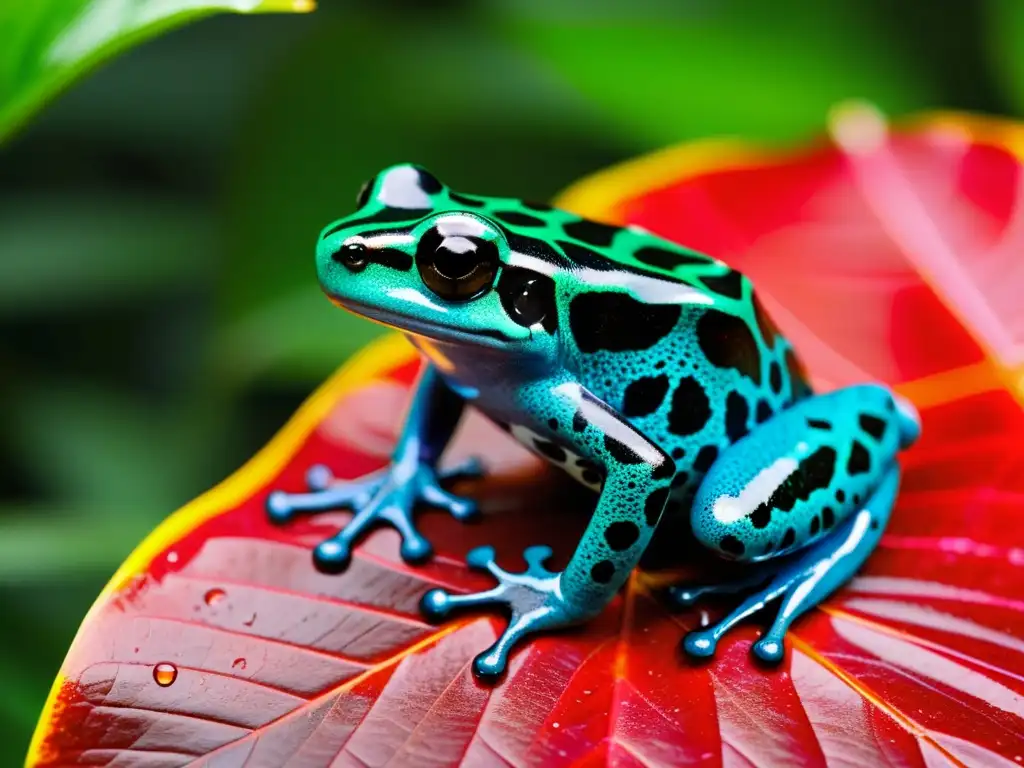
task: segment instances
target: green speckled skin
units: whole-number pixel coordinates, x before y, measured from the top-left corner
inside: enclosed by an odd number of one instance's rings
[[[745,277],[722,263],[639,230],[602,225],[544,205],[453,192],[420,167],[402,164],[383,171],[360,192],[357,211],[322,230],[316,256],[319,283],[336,304],[405,332],[428,360],[391,468],[357,483],[335,483],[325,468],[313,468],[308,494],[273,493],[267,502],[272,518],[283,523],[295,514],[349,505],[357,514],[348,527],[316,549],[318,566],[339,571],[348,561],[351,545],[370,523],[382,519],[400,529],[406,559],[423,559],[431,549],[412,523],[412,507],[420,500],[467,517],[475,507],[441,489],[434,468],[468,401],[532,449],[599,493],[592,519],[564,573],[546,571],[544,547],[529,549],[525,574],[506,573],[495,564],[489,547],[471,553],[470,563],[493,572],[499,586],[474,596],[432,591],[423,597],[424,612],[437,620],[455,608],[505,603],[513,615],[504,636],[473,665],[482,678],[501,675],[511,648],[524,635],[586,620],[600,611],[635,568],[665,513],[688,515],[696,538],[724,558],[752,563],[742,583],[672,589],[671,597],[684,604],[710,592],[755,591],[721,624],[688,635],[683,647],[693,655],[710,656],[721,633],[771,599],[781,598],[780,614],[753,650],[766,661],[782,658],[782,636],[791,622],[845,581],[868,556],[888,518],[898,483],[897,452],[915,441],[919,427],[914,410],[879,385],[868,384],[812,396],[789,342],[776,331]]]

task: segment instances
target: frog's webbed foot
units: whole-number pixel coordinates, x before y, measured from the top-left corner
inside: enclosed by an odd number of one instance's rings
[[[341,572],[348,566],[353,545],[371,527],[384,523],[393,526],[402,537],[401,557],[409,563],[423,562],[432,555],[432,547],[416,528],[413,519],[413,510],[418,501],[446,510],[455,518],[464,521],[472,518],[479,512],[475,502],[455,495],[441,487],[442,482],[480,476],[483,468],[478,460],[472,459],[452,468],[439,471],[421,462],[398,461],[388,467],[355,480],[337,480],[324,465],[313,466],[307,473],[307,493],[291,493],[275,490],[267,497],[266,506],[270,520],[276,524],[284,524],[298,515],[345,508],[353,510],[354,515],[347,525],[334,536],[320,543],[314,551],[314,561],[321,570],[332,573]]]
[[[535,546],[525,549],[523,556],[527,563],[527,569],[521,573],[509,573],[495,563],[495,552],[492,547],[484,546],[469,551],[466,562],[474,569],[489,571],[499,583],[490,590],[469,594],[452,594],[442,589],[431,589],[421,598],[421,610],[430,621],[440,621],[447,617],[452,611],[497,606],[505,607],[510,614],[508,626],[497,641],[473,660],[473,671],[477,678],[494,682],[504,674],[511,649],[527,635],[576,623],[586,617],[574,610],[562,596],[559,586],[560,574],[549,571],[542,565],[553,553],[547,546]]]
[[[752,651],[761,661],[778,664],[785,654],[784,636],[793,622],[801,615],[818,604],[845,582],[858,570],[877,545],[890,515],[898,487],[899,471],[894,466],[887,474],[863,508],[838,524],[828,537],[780,562],[767,584],[748,595],[735,609],[713,625],[689,633],[683,640],[683,650],[692,657],[705,658],[712,656],[722,636],[743,620],[764,608],[768,603],[780,599],[779,611],[768,629],[753,646]],[[714,591],[741,591],[754,585],[754,578],[767,576],[766,570],[745,579]],[[683,605],[695,590],[679,589],[674,599]],[[706,594],[711,590],[706,588],[698,594]]]

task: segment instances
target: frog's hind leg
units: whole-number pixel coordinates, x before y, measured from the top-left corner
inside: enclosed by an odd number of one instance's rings
[[[691,523],[697,540],[724,558],[743,563],[752,570],[750,577],[718,588],[677,589],[677,603],[695,594],[748,590],[758,578],[770,576],[717,625],[692,633],[684,642],[684,649],[693,656],[711,656],[720,637],[735,624],[772,601],[782,600],[777,620],[753,650],[767,662],[782,658],[782,635],[795,618],[825,598],[860,567],[878,541],[889,516],[898,485],[897,453],[915,441],[921,429],[913,408],[881,385],[854,386],[805,399],[776,415],[730,446],[704,475],[691,510]]]
[[[861,510],[845,519],[826,537],[785,562],[766,586],[750,595],[730,613],[714,625],[689,633],[684,640],[683,648],[690,656],[707,657],[712,655],[720,638],[732,627],[778,598],[782,597],[780,608],[770,627],[754,645],[753,652],[764,661],[774,663],[782,659],[784,652],[783,638],[792,623],[801,615],[818,604],[853,575],[859,569],[876,546],[887,523],[896,498],[899,482],[899,468],[894,464],[885,475],[875,491]]]

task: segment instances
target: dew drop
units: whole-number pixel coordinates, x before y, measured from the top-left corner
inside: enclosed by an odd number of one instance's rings
[[[167,663],[160,663],[155,666],[153,674],[155,682],[162,687],[167,687],[171,685],[175,682],[178,672],[177,668],[173,664]]]
[[[246,659],[239,657],[234,660],[232,664],[232,668],[237,668],[243,670],[246,668]]]
[[[175,563],[178,561],[179,557],[176,552],[173,551],[167,554],[167,561],[171,563]]]
[[[207,605],[212,606],[219,602],[226,597],[226,593],[223,589],[217,588],[212,588],[205,593],[204,599]]]

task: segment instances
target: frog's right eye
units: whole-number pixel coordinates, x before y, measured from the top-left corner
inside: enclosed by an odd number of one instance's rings
[[[528,328],[540,324],[551,334],[557,329],[557,311],[555,300],[554,284],[550,277],[522,268],[507,267],[503,271],[503,275],[498,285],[498,291],[504,310],[515,323]]]

